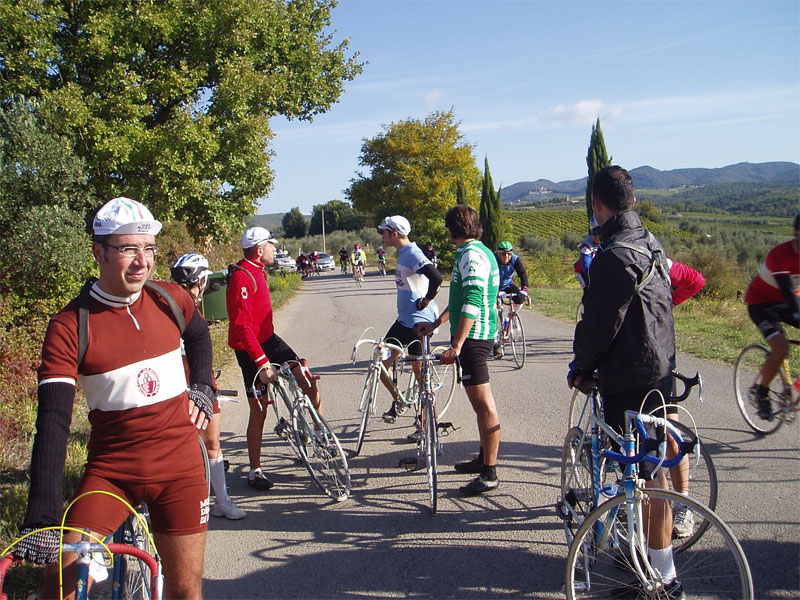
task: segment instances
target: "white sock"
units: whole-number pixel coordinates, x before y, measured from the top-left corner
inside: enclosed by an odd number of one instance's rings
[[[661,575],[664,583],[671,583],[677,576],[673,558],[673,551],[672,544],[663,549],[655,549],[648,546],[648,556],[651,566],[657,570]]]
[[[250,469],[249,472],[248,476],[249,480],[254,480],[257,474],[262,472],[262,471],[260,467],[256,469]]]
[[[226,482],[223,459],[222,452],[220,452],[217,458],[209,459],[211,486],[217,502],[221,503],[225,502],[228,498],[226,487]]]

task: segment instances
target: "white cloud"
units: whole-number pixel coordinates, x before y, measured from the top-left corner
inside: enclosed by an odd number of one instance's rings
[[[582,125],[590,125],[594,123],[598,116],[602,116],[610,111],[617,112],[620,110],[611,107],[600,99],[592,99],[590,100],[583,100],[570,105],[566,105],[560,104],[554,107],[542,111],[538,114],[537,119],[540,123],[547,124]]]
[[[424,99],[425,105],[429,108],[433,108],[439,106],[441,102],[445,95],[444,91],[439,88],[434,88],[424,95]]]

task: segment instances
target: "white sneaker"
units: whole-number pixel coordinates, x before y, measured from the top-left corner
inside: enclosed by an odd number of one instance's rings
[[[684,504],[677,504],[674,509],[674,535],[678,538],[685,538],[691,536],[694,531],[694,519],[693,512]]]
[[[243,518],[247,515],[245,511],[237,507],[231,499],[229,498],[221,502],[215,500],[210,512],[212,516],[220,517],[224,516],[226,518],[232,520],[238,520]]]

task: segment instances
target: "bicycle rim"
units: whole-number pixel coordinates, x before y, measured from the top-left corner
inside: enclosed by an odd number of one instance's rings
[[[314,481],[326,495],[337,501],[344,501],[350,494],[350,476],[347,461],[339,441],[322,416],[317,414],[310,401],[306,399],[295,406],[292,416],[292,423],[296,442],[300,451],[300,455]]]
[[[457,382],[457,376],[454,364],[439,364],[431,363],[429,367],[432,389],[436,396],[437,402],[438,417],[440,419],[444,416],[450,405],[454,394]]]
[[[377,389],[378,379],[376,370],[371,367],[365,383],[360,404],[360,409],[362,413],[357,443],[354,455],[358,456],[361,450],[366,433],[367,424],[371,413],[375,412],[375,405],[377,394]]]
[[[758,407],[753,392],[757,383],[760,369],[769,352],[766,347],[759,345],[752,345],[745,348],[740,354],[737,360],[734,372],[734,386],[737,404],[742,415],[749,427],[758,433],[765,434],[772,433],[782,425],[782,419],[777,415],[770,421],[760,418],[757,413]],[[783,382],[786,376],[782,365],[771,383],[768,395],[771,402],[773,413],[781,404],[780,399],[783,392]]]
[[[120,598],[127,600],[149,600],[151,596],[152,575],[147,564],[128,554],[116,557],[121,561],[120,588]],[[123,536],[122,543],[139,548],[151,555],[155,556],[149,537],[134,515],[129,515],[123,526]],[[145,506],[141,513],[149,524],[149,514]]]
[[[590,403],[592,396],[590,395],[582,394],[577,387],[574,389],[570,404],[569,413],[569,428],[578,427],[584,431],[588,430],[589,426],[591,411]],[[599,415],[603,413],[598,405],[595,412]]]
[[[592,464],[591,438],[584,435],[580,428],[574,427],[569,430],[563,445],[561,471],[561,499],[559,505],[560,515],[564,522],[567,544],[571,543],[577,530],[594,508],[594,475]]]
[[[512,352],[513,357],[518,369],[524,366],[526,358],[526,348],[524,332],[522,324],[518,314],[513,314],[509,329],[509,335]]]
[[[425,441],[426,473],[427,475],[430,505],[432,514],[436,514],[437,510],[437,471],[438,429],[433,398],[428,398],[422,401],[425,405],[422,436]]]
[[[676,470],[680,468],[684,469],[684,477],[689,477],[689,487],[688,492],[694,500],[712,510],[716,510],[717,498],[717,474],[710,455],[701,440],[699,459],[697,454],[693,452],[687,453],[681,464],[665,471],[671,490],[677,492],[686,490],[679,490],[673,478],[678,474]],[[682,538],[677,538],[673,544],[674,552],[681,552],[692,546],[703,534],[709,525],[707,521],[701,519],[699,515],[692,515],[693,522],[693,529],[692,533]],[[693,436],[694,432],[688,427],[682,423],[672,420],[673,424],[684,433]],[[678,536],[677,531],[673,535]]]
[[[681,497],[667,490],[643,489],[636,500],[627,500],[624,496],[616,497],[601,505],[580,527],[569,549],[565,574],[565,586],[567,598],[600,598],[619,597],[666,598],[661,582],[647,575],[644,582],[632,566],[635,560],[641,566],[647,566],[646,550],[631,549],[626,540],[643,535],[647,537],[647,527],[639,519],[643,508],[652,512],[669,506]],[[689,498],[683,498],[692,511],[708,521],[709,527],[704,536],[692,548],[673,556],[677,575],[687,598],[730,599],[747,599],[753,597],[752,580],[747,560],[738,541],[729,528],[713,511]],[[629,532],[628,510],[637,516],[631,519],[635,532]],[[652,586],[656,589],[648,594],[644,592],[644,586]]]
[[[198,436],[199,443],[204,467],[204,473],[207,489],[207,495],[210,496],[211,491],[211,487],[210,466],[209,459],[206,447],[204,442],[202,438]]]
[[[278,407],[278,396],[289,412],[289,419],[291,419],[294,404],[289,395],[281,379],[271,385],[274,393],[274,398],[273,407],[276,418],[276,422],[280,422],[281,417]],[[292,431],[285,429],[283,433],[278,435],[288,443],[296,458],[303,460],[297,441]]]

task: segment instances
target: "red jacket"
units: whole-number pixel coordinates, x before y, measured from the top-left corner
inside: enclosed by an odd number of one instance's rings
[[[226,290],[226,302],[229,321],[228,344],[233,350],[245,350],[259,368],[268,361],[260,345],[274,335],[273,314],[269,289],[265,273],[261,265],[244,258],[236,264],[248,272],[246,273],[239,269],[234,269]],[[248,273],[252,275],[252,280]]]
[[[672,290],[672,298],[674,307],[679,305],[699,292],[705,284],[704,276],[698,271],[686,265],[673,261],[670,268],[670,275]]]

